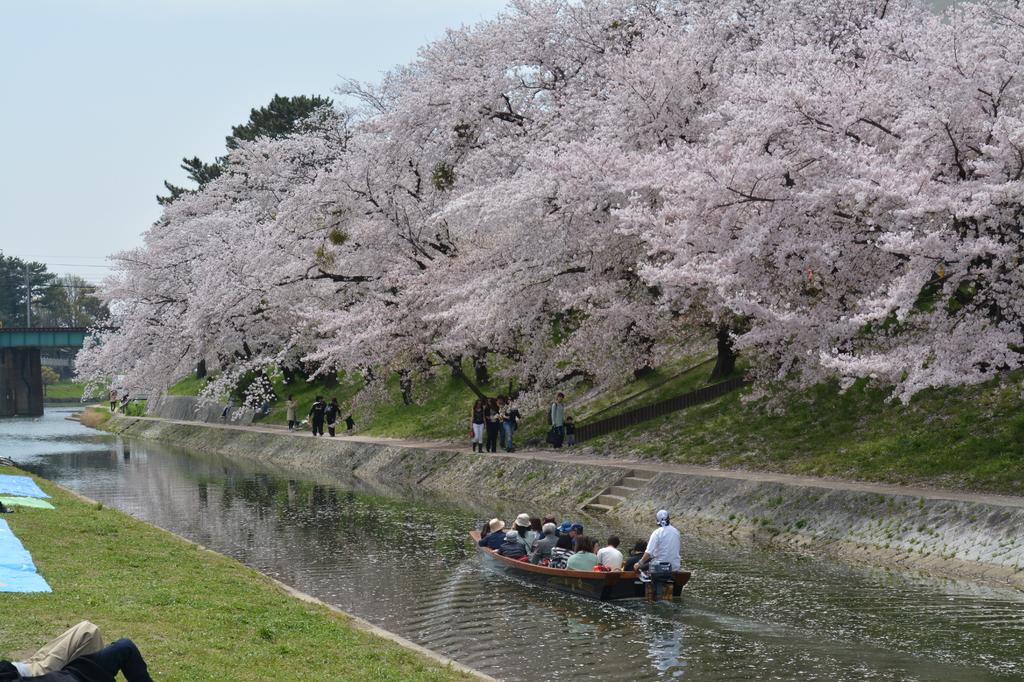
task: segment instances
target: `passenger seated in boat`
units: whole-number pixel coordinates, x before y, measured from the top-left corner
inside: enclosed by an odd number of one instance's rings
[[[569,536],[572,526],[573,525],[571,521],[564,521],[558,528],[557,532],[559,536]]]
[[[524,513],[518,515],[514,523],[513,528],[517,533],[524,547],[525,552],[529,553],[532,542],[536,540],[537,536],[533,533],[531,525],[531,519],[528,514]]]
[[[576,538],[576,552],[568,559],[566,567],[568,570],[585,571],[592,571],[600,562],[596,554],[594,553],[595,543],[593,539],[584,535],[582,535]]]
[[[504,533],[499,532],[504,530],[505,526],[504,522],[500,519],[494,518],[488,523],[489,533],[478,541],[478,546],[486,547],[497,550],[504,541]]]
[[[550,559],[552,551],[555,547],[559,539],[556,533],[557,529],[554,523],[549,522],[542,527],[542,536],[535,544],[530,556],[531,563],[538,564],[545,560]]]
[[[579,538],[583,536],[584,528],[582,524],[577,522],[571,523],[569,534],[573,541],[573,547],[574,551],[580,551],[579,544],[578,545]]]
[[[644,540],[637,540],[632,549],[629,555],[625,560],[623,568],[624,571],[634,571],[636,565],[641,559],[647,547],[647,542]]]
[[[622,570],[623,564],[623,556],[618,547],[621,541],[617,536],[613,535],[608,538],[607,545],[599,550],[597,554],[600,563],[608,569],[614,571]]]
[[[530,524],[531,530],[527,533],[528,549],[532,551],[537,541],[539,541],[543,536],[543,525],[541,519],[537,517],[530,517]]]
[[[555,547],[551,551],[551,556],[548,566],[555,568],[565,568],[568,560],[573,555],[572,544],[572,539],[567,535],[558,535]]]
[[[519,559],[528,555],[521,538],[516,530],[510,530],[504,535],[504,540],[498,548],[498,553],[503,556],[514,559]]]

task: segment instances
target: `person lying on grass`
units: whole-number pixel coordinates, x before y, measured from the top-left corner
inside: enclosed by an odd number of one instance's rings
[[[88,621],[83,621],[74,626],[44,646],[23,662],[0,661],[0,682],[114,682],[119,671],[128,682],[152,682],[147,666],[137,646],[129,639],[120,639],[104,648],[99,627]]]

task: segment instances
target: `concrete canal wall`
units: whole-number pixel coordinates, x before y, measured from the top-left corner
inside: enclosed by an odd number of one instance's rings
[[[722,475],[659,471],[656,464],[643,464],[650,479],[608,514],[611,521],[648,525],[657,508],[671,509],[677,526],[687,533],[798,548],[882,566],[925,570],[943,575],[1007,583],[1024,590],[1024,502],[1020,498],[980,497],[976,499],[953,493],[945,498],[940,490],[922,494],[874,490],[872,486],[806,479],[797,483],[723,471]],[[124,435],[301,470],[363,480],[399,488],[412,486],[457,499],[468,497],[513,501],[528,509],[572,509],[621,479],[627,470],[620,465],[483,454],[346,440],[299,438],[291,434],[118,417],[108,423],[107,429]]]
[[[173,420],[198,421],[209,423],[227,423],[240,425],[251,424],[255,413],[252,409],[228,405],[191,396],[164,396],[147,401],[147,413],[155,417]]]

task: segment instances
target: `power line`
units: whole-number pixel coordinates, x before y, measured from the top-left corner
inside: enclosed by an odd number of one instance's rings
[[[8,257],[21,258],[63,259],[90,260],[108,260],[110,256],[91,256],[69,255],[53,255],[31,254],[23,254],[5,253]]]
[[[74,268],[83,267],[94,268],[113,269],[112,266],[105,265],[91,264],[58,263],[48,262],[44,264],[48,266],[48,267],[53,266],[76,267]]]

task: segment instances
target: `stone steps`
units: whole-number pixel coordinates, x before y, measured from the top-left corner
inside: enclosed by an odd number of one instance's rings
[[[642,486],[647,484],[653,476],[645,473],[641,475],[634,471],[629,471],[616,484],[609,486],[582,505],[580,509],[583,511],[607,513],[622,503]]]

